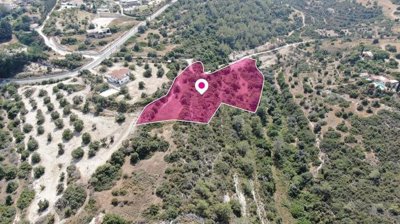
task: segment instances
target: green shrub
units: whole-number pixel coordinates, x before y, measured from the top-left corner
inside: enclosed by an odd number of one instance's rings
[[[38,203],[38,208],[39,206],[38,211],[39,213],[44,211],[49,207],[49,203],[48,200],[44,199],[42,201],[41,199]]]
[[[23,132],[26,133],[32,132],[31,131],[33,128],[34,127],[30,124],[24,124],[23,128]]]
[[[28,207],[34,198],[35,196],[35,192],[34,190],[30,190],[26,188],[21,193],[19,198],[17,202],[17,207],[22,210]]]
[[[103,219],[103,220],[102,224],[128,224],[128,221],[125,220],[121,217],[115,214],[106,214]]]
[[[133,166],[134,165],[139,161],[139,157],[138,153],[135,152],[131,154],[130,158],[130,162]]]
[[[45,131],[43,126],[39,125],[37,128],[37,133],[38,135],[42,135],[44,132]]]
[[[63,120],[60,118],[58,120],[57,118],[54,122],[57,129],[62,129],[64,126]]]
[[[84,126],[84,124],[82,120],[78,119],[79,120],[74,121],[73,126],[74,126],[74,130],[77,132],[81,132],[83,130]]]
[[[116,116],[115,121],[118,123],[123,123],[125,120],[126,119],[124,114],[120,113]]]
[[[57,201],[55,207],[56,205],[57,210],[64,212],[64,216],[67,217],[76,213],[79,208],[83,205],[87,197],[85,189],[81,186],[79,185],[73,184],[68,186],[64,192],[63,196]]]
[[[72,139],[73,138],[73,134],[71,130],[69,129],[65,129],[63,132],[62,136],[63,140],[68,141]]]
[[[139,82],[139,88],[138,86],[139,90],[143,90],[145,87],[145,83],[142,81]]]
[[[80,147],[78,147],[78,148],[72,151],[71,154],[74,159],[77,160],[81,159],[84,155],[84,150]]]
[[[26,161],[25,161],[21,163],[18,170],[18,177],[24,179],[28,179],[30,177],[32,169],[32,166]]]
[[[17,167],[14,165],[9,165],[5,166],[3,170],[5,179],[8,180],[12,180],[16,178],[18,171]],[[0,175],[2,175],[1,173]]]
[[[54,112],[51,112],[51,116],[52,120],[56,120],[56,119],[60,118],[60,114],[56,111],[52,111]]]
[[[45,121],[45,118],[42,111],[39,109],[38,108],[36,116],[37,122],[38,125],[42,125]]]
[[[35,167],[33,170],[34,174],[34,178],[37,179],[41,177],[45,172],[45,167],[38,165],[40,166]]]
[[[86,145],[90,143],[91,141],[91,135],[90,134],[86,132],[86,134],[85,132],[82,136],[82,143]]]
[[[28,139],[27,148],[29,151],[34,151],[38,149],[38,145],[39,146],[37,141],[31,136],[29,140]]]
[[[111,165],[110,163],[106,163],[106,164],[99,167],[98,167],[93,175],[90,180],[90,184],[94,187],[95,191],[101,191],[110,189],[113,185],[113,181],[117,179],[120,175],[120,171],[119,173],[120,168],[116,166]]]
[[[35,164],[40,162],[41,160],[40,155],[36,152],[34,152],[31,157],[31,160],[32,164]]]
[[[14,192],[16,189],[17,191],[18,185],[18,183],[14,181],[11,181],[7,184],[6,193],[10,194]]]
[[[9,194],[6,199],[6,205],[0,204],[0,212],[1,216],[0,219],[0,223],[4,224],[13,223],[16,212],[16,210],[14,206],[10,206],[13,204],[12,198]]]

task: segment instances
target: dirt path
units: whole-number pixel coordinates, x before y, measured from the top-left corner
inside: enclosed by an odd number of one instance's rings
[[[51,15],[55,9],[55,7],[58,3],[58,1],[57,0],[53,8],[47,15],[41,26],[40,26],[35,29],[38,33],[43,39],[46,45],[58,54],[63,55],[63,56],[71,52],[69,52],[59,48],[54,42],[54,39],[50,38],[49,38],[43,33],[43,29],[45,25],[49,19]]]
[[[275,207],[280,218],[282,218],[282,223],[286,224],[295,223],[295,221],[291,214],[289,210],[285,205],[287,200],[287,189],[286,185],[282,179],[281,174],[280,176],[280,171],[277,170],[275,166],[272,166],[272,173],[275,184],[275,192],[273,196],[274,198],[275,203]]]
[[[305,19],[305,14],[301,11],[294,8],[292,9],[297,13],[299,13],[302,19],[302,26],[290,32],[289,31],[288,37],[289,37],[295,33],[295,32],[300,30],[304,28],[306,26]],[[301,34],[300,35],[301,37]]]
[[[318,153],[318,158],[320,162],[320,163],[318,167],[312,166],[310,167],[310,171],[314,178],[316,178],[319,172],[322,168],[325,163],[326,157],[327,157],[326,153],[322,152],[321,147],[320,149],[320,144],[321,140],[320,135],[316,134],[315,133],[316,144],[315,144],[319,152]],[[309,121],[309,126],[311,129],[312,132],[314,129],[314,125],[307,117],[308,123]]]
[[[283,46],[275,48],[270,50],[259,52],[242,57],[245,58],[250,58],[256,56],[258,56],[264,54],[273,53],[275,52],[286,48],[295,47],[301,44],[306,44],[304,43],[312,42],[312,40],[308,40],[310,41],[304,41],[295,43],[287,44]]]
[[[49,37],[45,34],[43,33],[43,29],[49,19],[50,18],[58,3],[58,1],[57,0],[53,8],[47,15],[41,26],[40,26],[35,29],[38,34],[42,37],[46,45],[58,54],[64,56],[68,54],[74,53],[67,49],[65,46],[61,45],[57,37]],[[96,54],[85,53],[84,51],[78,51],[80,54],[81,52],[83,57],[95,59],[96,59],[100,57]]]
[[[319,144],[320,140],[318,138],[317,141],[319,151],[318,158],[320,161],[320,165],[318,167],[314,167],[314,166],[310,168],[310,172],[311,172],[314,178],[316,178],[319,172],[325,163],[326,157],[326,153],[322,152],[320,149]]]
[[[159,16],[166,10],[171,6],[179,0],[170,0],[172,1],[159,9],[150,16],[146,20],[141,22],[120,36],[119,38],[112,42],[112,44],[94,59],[89,62],[78,69],[71,71],[64,72],[60,73],[54,73],[37,77],[32,77],[21,79],[7,79],[3,81],[0,85],[5,83],[12,82],[20,84],[29,84],[38,83],[43,81],[47,81],[50,79],[57,80],[69,78],[74,77],[79,75],[79,70],[90,70],[100,65],[102,61],[110,57],[114,53],[119,50],[121,46],[133,36],[137,34],[140,26],[145,26],[147,22],[153,20]]]
[[[269,47],[266,50],[265,47],[270,44],[268,44],[261,46],[251,50],[247,50],[243,51],[235,52],[229,55],[229,59],[233,61],[240,60],[246,58],[250,58],[266,54],[275,53],[278,51],[293,47],[296,47],[301,44],[305,44],[313,41],[315,40],[306,40],[304,41],[287,44],[281,43],[285,45],[273,47],[271,50]]]
[[[318,167],[312,166],[310,167],[310,171],[312,174],[314,178],[316,178],[319,171],[323,166],[325,163],[327,155],[320,149],[320,144],[321,138],[319,134],[315,134],[315,138],[316,142],[315,144],[318,150],[318,157],[320,161],[320,165]],[[309,119],[307,116],[305,116],[308,122],[310,130],[314,133],[313,131],[314,129],[314,125]],[[280,87],[278,84],[277,80],[277,76],[275,76],[275,84],[277,89],[280,94],[281,91]],[[289,74],[289,68],[287,68],[285,72],[287,74]],[[287,77],[285,77],[285,82],[288,83]],[[303,109],[302,107],[303,113],[306,113]],[[294,94],[292,91],[290,92],[293,94]],[[278,74],[280,73],[275,73]]]
[[[134,117],[129,121],[131,122],[127,122],[118,130],[124,130],[123,134],[118,137],[114,142],[112,146],[108,149],[106,149],[97,155],[93,158],[89,160],[85,160],[76,164],[81,173],[81,180],[86,183],[90,178],[97,168],[101,165],[105,164],[107,160],[111,157],[112,153],[113,153],[119,149],[122,144],[123,141],[132,133],[136,130],[136,128],[135,124],[137,119],[140,113],[136,113],[132,115],[129,117]]]
[[[247,211],[246,213],[247,207],[245,197],[239,186],[239,182],[237,174],[235,173],[233,177],[234,177],[234,181],[235,191],[238,198],[239,202],[241,205],[241,212],[243,217],[247,217]]]
[[[261,223],[262,224],[268,224],[270,223],[267,218],[263,203],[262,202],[258,200],[260,198],[256,191],[255,186],[253,180],[250,180],[251,194],[252,192],[253,199],[256,205],[257,209],[257,214]]]
[[[55,9],[57,4],[58,4],[58,1],[57,0],[53,8],[47,15],[41,26],[40,26],[35,29],[38,34],[42,37],[45,43],[45,45],[52,49],[55,52],[60,55],[65,56],[65,55],[73,53],[65,48],[64,46],[59,43],[55,37],[51,37],[45,36],[47,35],[43,33],[43,29],[47,22],[51,16],[51,15]],[[99,57],[98,56],[86,54],[83,54],[83,56],[87,58],[91,58],[95,59]]]

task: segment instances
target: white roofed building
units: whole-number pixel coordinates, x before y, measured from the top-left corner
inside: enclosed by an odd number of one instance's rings
[[[122,69],[114,70],[106,76],[107,80],[112,83],[119,84],[117,85],[122,85],[128,82],[129,82],[130,78],[129,79],[130,74],[131,74],[129,69],[125,68],[120,68]]]

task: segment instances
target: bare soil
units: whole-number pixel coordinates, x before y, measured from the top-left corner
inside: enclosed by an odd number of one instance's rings
[[[44,134],[38,136],[36,130],[36,110],[32,110],[28,99],[24,95],[23,100],[29,112],[26,115],[26,123],[32,124],[35,127],[29,135],[26,135],[25,142],[27,142],[30,134],[40,143],[37,151],[41,157],[40,165],[45,166],[45,174],[40,178],[33,182],[33,187],[36,192],[36,196],[28,211],[28,219],[33,221],[38,219],[41,216],[53,211],[53,205],[60,196],[57,196],[56,189],[60,176],[62,172],[66,173],[66,168],[71,164],[75,164],[81,172],[81,181],[85,183],[90,177],[97,167],[105,163],[109,158],[113,152],[117,150],[122,140],[126,138],[126,133],[132,131],[134,122],[139,114],[128,114],[126,122],[120,125],[115,122],[115,116],[95,116],[91,114],[82,114],[79,110],[72,109],[72,112],[78,115],[79,119],[84,120],[84,128],[81,133],[88,132],[92,137],[92,141],[104,138],[114,137],[114,143],[105,148],[100,149],[93,158],[88,159],[88,146],[82,146],[81,134],[75,132],[73,138],[67,142],[62,140],[62,132],[67,128],[73,130],[73,126],[69,121],[69,117],[64,117],[61,109],[54,93],[52,93],[52,89],[55,84],[30,87],[24,87],[19,89],[21,95],[26,90],[30,88],[36,88],[35,92],[31,97],[37,101],[38,109],[42,110],[46,120],[43,126],[45,130]],[[48,92],[52,102],[55,106],[55,111],[59,112],[64,123],[64,129],[58,130],[55,126],[46,107],[43,102],[43,98],[38,98],[39,89],[44,89]],[[47,199],[50,205],[48,210],[42,214],[37,214],[37,202],[42,199]],[[85,152],[84,157],[78,161],[74,160],[71,155],[71,151],[81,146]],[[65,148],[65,153],[59,157],[57,143],[63,143]],[[47,136],[50,132],[52,136],[52,141],[47,143]],[[96,130],[91,129],[94,124],[96,126]],[[88,91],[85,88],[82,92]],[[41,186],[45,186],[43,190]]]
[[[157,187],[163,180],[165,171],[169,164],[163,160],[165,156],[177,148],[172,139],[172,124],[167,124],[162,127],[153,131],[151,134],[164,138],[170,145],[169,149],[165,152],[157,152],[149,159],[141,161],[135,165],[131,164],[127,157],[122,168],[122,177],[111,190],[93,193],[93,197],[101,207],[100,210],[109,213],[115,213],[125,218],[125,219],[137,222],[145,221],[142,214],[151,204],[161,204],[161,199],[154,194]],[[123,196],[113,196],[112,192],[116,190],[126,190],[127,194]],[[116,206],[111,204],[113,198],[117,198],[119,203]]]

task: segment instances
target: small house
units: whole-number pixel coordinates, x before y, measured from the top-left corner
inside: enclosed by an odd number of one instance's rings
[[[98,14],[105,13],[111,13],[110,9],[106,7],[100,7],[102,8],[98,8],[97,11]]]
[[[374,58],[374,54],[370,51],[364,51],[362,54],[363,58],[372,59]]]
[[[143,3],[142,2],[141,0],[121,0],[120,2],[123,7],[126,8],[134,6],[139,6]]]
[[[61,3],[61,9],[67,9],[78,8],[78,4],[77,4],[73,2],[65,2]]]
[[[81,7],[82,4],[83,6],[83,2],[80,0],[62,0],[60,10],[67,9],[72,9]]]
[[[109,28],[98,28],[94,29],[85,31],[87,32],[87,37],[98,38],[104,38],[104,37],[112,35],[112,34]]]
[[[114,83],[120,85],[122,85],[128,82],[129,82],[130,78],[129,79],[130,74],[131,74],[129,69],[125,68],[120,68],[122,69],[114,70],[109,74],[106,77],[109,82]]]
[[[400,82],[397,80],[389,80],[388,84],[387,82],[386,85],[389,91],[394,92],[399,92],[400,90]]]
[[[398,80],[393,80],[383,76],[382,76],[373,75],[367,78],[366,79],[366,80],[372,82],[372,83],[376,89],[379,89],[383,91],[398,92],[400,91],[400,84]]]

